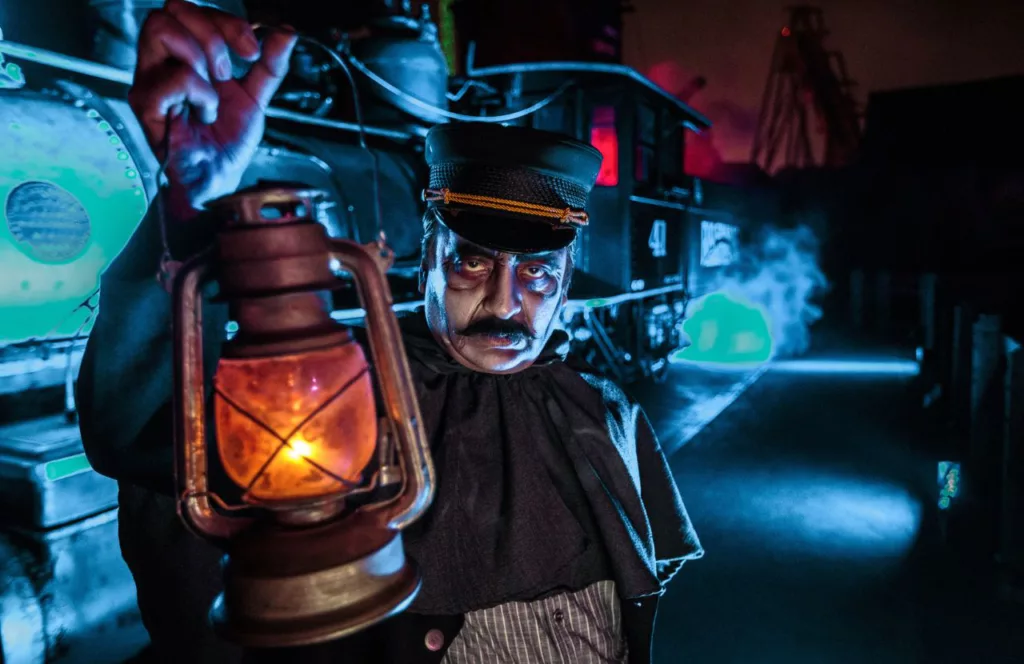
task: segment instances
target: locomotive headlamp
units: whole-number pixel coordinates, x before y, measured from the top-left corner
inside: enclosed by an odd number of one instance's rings
[[[218,200],[207,206],[225,222],[213,249],[185,264],[176,275],[174,290],[176,474],[180,491],[179,514],[192,530],[226,549],[225,588],[211,609],[211,619],[221,635],[242,645],[264,647],[304,645],[346,636],[404,610],[419,588],[419,574],[404,554],[400,531],[424,512],[433,497],[433,469],[385,274],[392,256],[382,245],[329,239],[314,215],[325,199],[321,191],[262,186]],[[203,359],[201,289],[214,280],[239,330],[225,345],[214,379],[213,411],[216,433],[208,438]],[[342,284],[338,267],[352,276],[365,311],[372,369],[360,343],[330,316],[329,293]],[[207,463],[208,445],[214,445],[228,479],[242,492],[233,505],[212,491]]]

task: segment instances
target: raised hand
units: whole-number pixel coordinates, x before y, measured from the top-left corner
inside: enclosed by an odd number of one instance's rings
[[[285,75],[296,40],[295,34],[276,30],[267,36],[261,47],[249,25],[242,19],[211,8],[197,6],[183,0],[167,0],[164,8],[151,13],[140,32],[138,62],[129,101],[158,160],[167,162],[171,216],[181,220],[192,219],[206,201],[234,192],[253,157],[265,129],[265,111]],[[247,76],[233,79],[229,50],[253,64]]]

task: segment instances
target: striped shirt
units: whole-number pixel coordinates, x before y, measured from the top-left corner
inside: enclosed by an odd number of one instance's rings
[[[446,653],[443,664],[622,664],[628,660],[623,632],[621,611],[614,581],[601,581],[575,592],[558,594],[531,602],[510,602],[491,608],[467,613],[463,626]]]

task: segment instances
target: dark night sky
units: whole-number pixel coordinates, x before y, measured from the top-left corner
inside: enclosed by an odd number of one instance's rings
[[[822,0],[814,4],[822,9],[830,33],[825,47],[843,52],[850,76],[858,83],[857,98],[863,104],[869,91],[971,80],[1010,74],[1024,74],[1024,0]],[[784,7],[792,3],[771,0],[633,0],[637,11],[626,16],[625,61],[674,92],[696,74],[707,77],[707,87],[690,101],[715,121],[714,142],[725,161],[747,161],[775,40],[786,19]]]

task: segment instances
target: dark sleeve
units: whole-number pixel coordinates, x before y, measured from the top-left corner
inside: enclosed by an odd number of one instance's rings
[[[655,547],[656,573],[660,584],[665,585],[679,570],[685,561],[702,557],[704,552],[686,510],[666,458],[655,433],[645,413],[636,405],[637,412],[636,423],[637,460],[643,501],[649,520]]]
[[[99,310],[81,365],[77,387],[77,400],[82,440],[90,463],[99,474],[174,496],[173,468],[171,298],[156,279],[162,248],[156,205],[148,211],[129,243],[101,277]],[[204,305],[204,360],[208,378],[214,369],[227,316],[224,306]],[[177,255],[187,255],[210,240],[213,229],[198,222],[176,226],[169,240]]]

